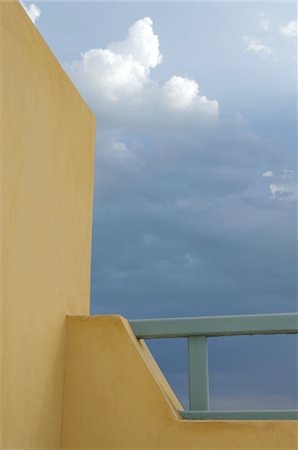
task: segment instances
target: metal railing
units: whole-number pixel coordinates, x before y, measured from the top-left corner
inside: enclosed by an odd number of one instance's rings
[[[230,411],[209,411],[209,402],[208,359],[207,338],[221,336],[258,335],[285,334],[298,334],[298,313],[289,313],[287,314],[249,315],[184,318],[131,320],[130,324],[134,333],[138,339],[177,338],[188,338],[189,397],[189,411],[179,411],[184,419],[202,419],[249,420],[298,420],[298,410]]]

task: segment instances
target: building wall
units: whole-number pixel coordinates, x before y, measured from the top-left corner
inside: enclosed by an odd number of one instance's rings
[[[298,428],[296,421],[182,421],[176,411],[180,407],[166,382],[159,372],[144,345],[139,343],[132,333],[127,321],[118,316],[96,316],[92,317],[68,317],[64,405],[63,434],[62,449],[85,449],[186,450],[274,450],[297,450]]]
[[[65,352],[65,314],[88,314],[89,306],[91,234],[93,182],[93,153],[95,130],[95,119],[18,2],[0,2],[0,91],[1,113],[0,122],[1,206],[0,227],[1,231],[0,340],[0,366],[1,449],[60,449],[62,418],[63,385]]]

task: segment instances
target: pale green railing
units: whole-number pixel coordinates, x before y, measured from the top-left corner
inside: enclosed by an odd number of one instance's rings
[[[138,339],[177,338],[188,338],[189,390],[189,410],[180,412],[183,418],[187,419],[226,420],[298,420],[298,410],[230,411],[209,411],[208,359],[207,338],[219,336],[258,335],[281,334],[298,334],[298,313],[283,314],[228,316],[185,318],[131,320],[130,324],[134,333]]]

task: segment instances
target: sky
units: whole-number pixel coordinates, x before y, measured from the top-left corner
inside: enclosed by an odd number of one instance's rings
[[[92,255],[91,314],[120,314],[129,319],[147,318],[294,312],[297,308],[297,4],[284,2],[143,3],[65,2],[25,2],[27,12],[59,61],[95,115],[97,124],[96,143]],[[209,355],[211,407],[224,409],[297,408],[297,339],[293,336],[209,338]],[[185,340],[166,340],[149,343],[153,353],[181,401],[187,406],[187,349]]]

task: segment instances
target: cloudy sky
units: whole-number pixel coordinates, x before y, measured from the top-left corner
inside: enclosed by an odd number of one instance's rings
[[[142,318],[287,312],[297,311],[297,219],[296,215],[297,177],[297,8],[295,3],[165,3],[40,2],[26,5],[28,13],[56,56],[95,114],[97,120],[91,302],[93,314],[117,313],[129,318]],[[209,339],[211,406],[221,408],[294,408],[297,400],[295,353],[297,342],[293,336]],[[153,342],[151,348],[181,400],[186,404],[186,342]]]

